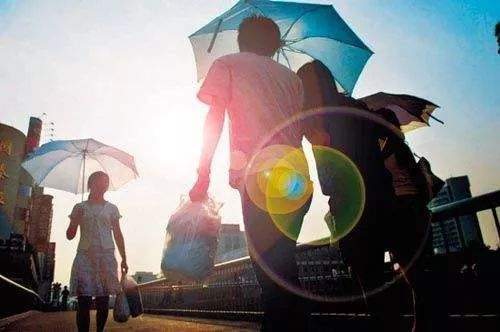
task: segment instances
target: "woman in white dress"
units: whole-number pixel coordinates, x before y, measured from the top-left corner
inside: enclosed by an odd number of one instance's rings
[[[72,295],[78,297],[78,306],[76,319],[79,332],[89,331],[90,319],[90,310],[93,296],[95,299],[97,312],[96,319],[97,331],[103,331],[108,315],[109,296],[118,293],[121,287],[118,276],[118,266],[114,255],[115,247],[115,242],[121,257],[121,273],[126,274],[128,270],[123,236],[119,224],[120,215],[117,207],[103,198],[109,186],[109,176],[103,172],[95,172],[88,178],[88,187],[90,191],[88,200],[75,205],[70,216],[70,224],[67,230],[66,236],[70,241],[75,237],[78,227],[80,228],[80,239],[76,256],[74,260],[71,273],[70,290]]]

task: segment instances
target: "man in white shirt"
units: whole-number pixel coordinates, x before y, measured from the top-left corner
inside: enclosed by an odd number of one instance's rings
[[[261,330],[301,331],[306,329],[308,311],[303,304],[305,300],[289,292],[290,288],[298,287],[298,271],[295,259],[296,236],[287,236],[274,225],[272,215],[256,204],[250,197],[245,184],[245,173],[250,160],[259,150],[263,137],[275,134],[273,139],[263,145],[278,144],[300,150],[302,137],[300,126],[292,125],[274,133],[279,126],[302,111],[303,92],[301,80],[289,69],[273,60],[272,57],[280,47],[280,30],[274,21],[261,16],[252,16],[241,22],[238,32],[239,53],[223,56],[214,62],[198,94],[199,99],[210,106],[205,122],[204,133],[204,143],[198,173],[198,180],[190,192],[190,196],[193,201],[202,200],[206,197],[208,187],[211,162],[220,137],[226,112],[229,119],[231,161],[229,178],[231,186],[239,190],[242,200],[243,215],[250,253],[258,280],[262,289],[262,298],[265,315]],[[310,198],[293,212],[279,215],[288,224],[292,224],[298,232],[310,204]],[[303,174],[306,181],[309,181],[308,174]]]

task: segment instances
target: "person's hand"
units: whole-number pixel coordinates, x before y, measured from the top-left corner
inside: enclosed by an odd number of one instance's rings
[[[129,270],[126,260],[122,260],[121,265],[121,271],[122,275],[129,273],[128,272],[128,268]]]
[[[207,197],[207,193],[210,181],[208,176],[199,176],[197,181],[192,188],[189,193],[189,194],[191,201],[195,202],[202,201]]]

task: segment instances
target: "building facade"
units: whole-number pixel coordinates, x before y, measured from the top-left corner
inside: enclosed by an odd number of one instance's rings
[[[31,117],[27,136],[19,130],[10,126],[0,123],[0,259],[2,263],[0,267],[0,273],[40,292],[41,297],[45,297],[46,287],[50,288],[53,279],[55,260],[55,243],[50,242],[50,238],[52,219],[52,196],[43,194],[43,188],[37,186],[30,175],[21,165],[24,159],[39,146],[42,124],[40,119]]]
[[[25,146],[26,136],[20,131],[12,127],[0,123],[0,213],[2,216],[2,223],[7,222],[7,225],[1,225],[2,231],[1,237],[4,239],[10,238],[11,233],[20,234],[24,234],[24,229],[25,223],[24,216],[20,213],[20,209],[27,206],[26,201],[24,197],[18,197],[20,195],[19,186],[28,180],[21,167],[25,154]],[[17,206],[19,201],[22,206]]]
[[[473,214],[459,217],[454,219],[447,220],[443,222],[432,224],[432,233],[434,253],[441,254],[448,252],[458,252],[473,244],[480,245],[484,245],[477,215]],[[431,208],[447,204],[472,197],[470,190],[470,184],[468,176],[461,176],[447,179],[442,189],[429,205]]]
[[[17,235],[23,235],[24,239],[28,239],[29,223],[37,221],[30,217],[33,192],[37,189],[30,174],[23,169],[21,165],[26,156],[39,146],[40,139],[40,135],[42,123],[40,119],[32,117],[30,120],[27,136],[19,130],[10,126],[0,123],[0,223],[0,238],[5,239],[10,238],[10,233]],[[9,225],[2,225],[6,219]]]
[[[32,198],[31,215],[31,221],[33,221],[29,226],[28,235],[28,242],[38,250],[44,251],[50,240],[51,228],[52,224],[53,206],[52,202],[53,196],[40,193],[35,193]]]
[[[244,257],[248,255],[247,243],[246,242],[245,232],[240,230],[239,224],[221,224],[218,240],[218,245],[216,253],[215,263],[219,263],[239,258]]]
[[[137,271],[133,276],[132,274],[132,278],[139,284],[145,283],[153,281],[157,279],[156,275],[152,272],[141,271]]]

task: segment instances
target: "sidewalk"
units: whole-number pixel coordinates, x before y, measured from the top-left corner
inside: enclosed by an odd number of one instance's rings
[[[186,331],[190,332],[233,331],[258,331],[258,325],[254,323],[217,321],[209,320],[163,316],[144,315],[138,318],[131,318],[127,323],[117,323],[113,321],[111,310],[105,331],[110,331],[171,332]],[[67,312],[51,312],[47,313],[37,312],[31,312],[0,320],[0,332],[14,331],[19,332],[41,331],[54,332],[59,332],[76,331],[75,319],[76,311],[69,311]],[[92,311],[91,318],[91,331],[95,331],[95,311]]]

